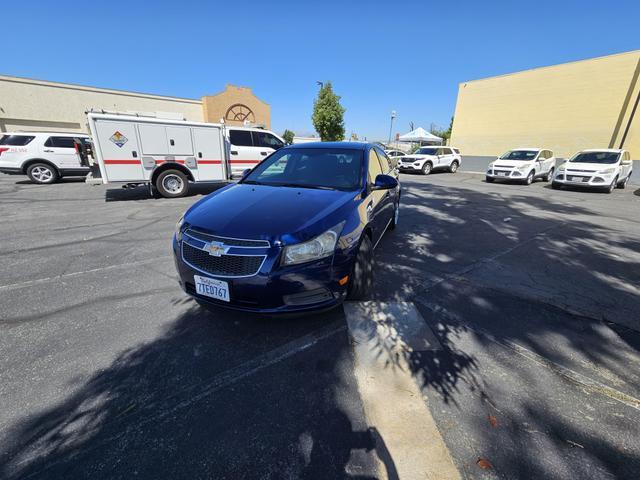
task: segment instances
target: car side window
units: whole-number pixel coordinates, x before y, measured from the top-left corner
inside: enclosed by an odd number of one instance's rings
[[[258,139],[257,140],[257,145],[261,147],[271,148],[276,150],[284,146],[284,143],[282,142],[272,134],[265,132],[253,132],[254,138]]]
[[[377,176],[383,173],[380,164],[378,157],[374,149],[373,148],[369,151],[368,168],[369,183],[372,184],[374,183]]]
[[[74,148],[74,141],[72,137],[49,137],[43,145],[47,147],[68,148]]]
[[[392,160],[392,159],[385,154],[382,150],[376,149],[376,152],[379,158],[379,159],[383,173],[388,173],[395,167],[394,165],[395,159]]]
[[[229,137],[231,144],[235,146],[253,146],[253,142],[251,132],[247,130],[230,130]]]

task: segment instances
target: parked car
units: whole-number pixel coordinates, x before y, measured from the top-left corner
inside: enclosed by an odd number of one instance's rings
[[[286,145],[283,139],[271,131],[258,128],[227,126],[226,131],[227,138],[229,142],[229,159],[232,175],[241,175],[244,170],[253,167],[273,152]]]
[[[400,150],[385,150],[385,153],[390,157],[394,157],[398,158],[403,157],[407,155],[406,153]]]
[[[90,144],[90,138],[87,134],[67,133],[25,132],[4,133],[0,138],[0,172],[13,175],[27,175],[34,183],[43,184],[50,184],[56,182],[59,178],[69,176],[85,176],[89,172],[89,168],[80,164],[80,159],[76,152],[74,139]]]
[[[536,178],[541,178],[548,181],[552,178],[555,170],[556,158],[551,150],[540,148],[518,148],[507,152],[489,165],[486,174],[486,181],[490,183],[497,179],[516,181],[529,185],[534,182]]]
[[[559,167],[557,172],[553,178],[552,187],[556,189],[566,185],[597,188],[610,193],[616,188],[625,188],[631,176],[633,166],[629,151],[617,149],[592,149],[578,152],[565,163]]]
[[[315,310],[336,306],[348,297],[355,299],[366,298],[372,285],[374,272],[373,251],[387,229],[396,228],[399,212],[400,186],[391,161],[380,148],[371,144],[344,142],[322,142],[290,145],[278,150],[252,170],[246,172],[238,183],[228,185],[194,204],[178,222],[173,240],[173,249],[181,287],[199,301],[233,309],[269,313]]]
[[[401,171],[408,172],[421,172],[426,175],[430,173],[434,170],[445,169],[453,173],[457,171],[463,161],[459,149],[451,147],[430,146],[428,147],[422,147],[412,154],[400,158],[398,166]]]

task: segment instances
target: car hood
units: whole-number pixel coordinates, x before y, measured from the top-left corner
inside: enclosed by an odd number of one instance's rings
[[[526,166],[532,166],[534,162],[532,161],[517,161],[505,159],[498,159],[492,162],[494,167],[513,168],[520,168]]]
[[[342,221],[346,215],[341,210],[356,198],[360,198],[360,192],[267,186],[263,185],[235,184],[219,190],[192,206],[185,215],[185,223],[207,233],[233,238],[250,239],[265,239],[271,242],[295,243],[309,239],[327,230]]]
[[[432,159],[437,158],[437,156],[431,155],[419,155],[411,154],[413,155],[409,155],[402,157],[403,162],[404,161],[408,161],[412,162],[417,160]]]
[[[614,168],[618,166],[618,164],[600,164],[588,163],[570,162],[566,162],[562,165],[567,169],[572,170],[579,170],[587,172],[597,172],[606,169],[610,168]]]

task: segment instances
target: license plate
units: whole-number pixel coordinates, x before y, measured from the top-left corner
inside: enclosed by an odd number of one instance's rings
[[[194,275],[194,278],[196,293],[205,296],[219,300],[230,302],[229,288],[227,282],[197,275]]]
[[[501,176],[506,176],[509,174],[505,172],[498,172],[498,175]]]
[[[570,178],[569,176],[569,181],[581,181],[582,179],[581,177],[571,176]]]

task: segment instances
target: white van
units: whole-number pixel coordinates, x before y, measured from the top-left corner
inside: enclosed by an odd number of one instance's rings
[[[285,145],[284,140],[273,132],[257,128],[231,126],[227,125],[225,129],[227,139],[229,143],[229,162],[231,170],[231,174],[234,176],[240,175],[245,170],[253,167],[273,152]]]
[[[75,148],[75,140],[86,144],[91,140],[87,134],[55,132],[10,132],[0,134],[0,172],[15,175],[27,175],[33,183],[48,184],[56,182],[60,177],[75,176],[86,176],[90,168],[81,164]]]
[[[229,127],[219,124],[166,119],[149,116],[138,116],[115,113],[89,112],[87,118],[94,142],[90,157],[95,163],[88,181],[94,184],[97,178],[100,183],[121,183],[125,185],[148,184],[164,197],[179,197],[187,194],[190,182],[224,182],[259,163],[277,148],[284,145],[283,141],[272,132],[255,128]]]

